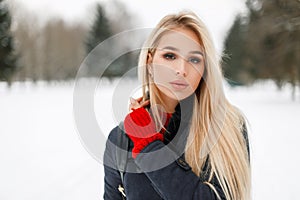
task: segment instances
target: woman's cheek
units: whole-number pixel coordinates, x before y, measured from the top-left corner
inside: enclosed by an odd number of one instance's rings
[[[153,65],[154,69],[154,79],[158,78],[158,79],[162,81],[164,80],[168,80],[172,75],[174,73],[171,67],[172,66],[170,66],[165,63],[159,63],[161,64],[156,64],[154,67]]]

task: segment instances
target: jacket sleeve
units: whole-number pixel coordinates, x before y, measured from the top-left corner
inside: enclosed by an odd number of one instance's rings
[[[185,199],[198,199],[213,200],[217,200],[216,196],[212,189],[206,184],[203,183],[198,176],[196,176],[189,165],[185,161],[182,157],[176,159],[168,165],[164,167],[157,166],[157,163],[161,163],[161,159],[173,157],[173,158],[177,158],[173,151],[165,147],[164,143],[160,141],[155,141],[146,147],[145,147],[135,160],[136,164],[143,170],[156,189],[164,199],[170,199],[174,200]],[[163,152],[155,153],[155,151],[162,149],[164,148]],[[150,155],[150,153],[154,152],[155,154]],[[215,187],[219,187],[219,185],[214,185]],[[153,156],[154,155],[160,155],[158,156]]]
[[[117,170],[113,169],[109,167],[105,166],[104,169],[105,176],[104,179],[104,199],[107,200],[122,200],[122,198],[121,194],[118,190],[118,187],[121,182],[120,175]]]
[[[116,160],[115,162],[116,157],[114,152],[116,151],[116,135],[118,134],[117,127],[110,132],[110,133],[107,141],[103,159],[104,165],[104,197],[103,195],[104,200],[122,200],[122,198],[121,194],[118,190],[118,188],[119,184],[123,184],[122,183],[119,172],[116,167]]]

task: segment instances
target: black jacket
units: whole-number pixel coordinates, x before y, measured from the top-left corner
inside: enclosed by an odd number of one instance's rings
[[[217,199],[216,195],[209,186],[202,182],[208,181],[210,169],[207,161],[203,170],[199,176],[193,173],[189,165],[185,162],[184,155],[184,151],[185,143],[188,131],[190,115],[192,106],[190,106],[181,113],[180,104],[171,118],[164,137],[164,142],[160,141],[155,141],[146,146],[135,160],[131,157],[131,153],[129,153],[127,168],[128,172],[124,173],[124,186],[127,200],[156,200],[160,199],[177,200],[190,200],[194,199],[213,200]],[[121,194],[118,190],[118,186],[122,184],[119,172],[116,165],[116,145],[119,132],[116,126],[110,133],[106,145],[104,156],[105,187],[104,194],[104,200],[122,200]],[[210,184],[214,185],[222,199],[226,199],[216,178],[214,176]],[[130,152],[133,146],[131,141]],[[246,140],[247,138],[245,133]]]

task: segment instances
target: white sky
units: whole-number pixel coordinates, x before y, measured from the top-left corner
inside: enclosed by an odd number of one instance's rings
[[[219,51],[221,50],[224,37],[231,25],[236,14],[245,10],[245,0],[208,0],[204,1],[198,0],[150,0],[119,0],[126,4],[127,8],[138,17],[137,22],[141,22],[133,28],[150,27],[154,27],[161,18],[167,14],[182,10],[183,9],[188,9],[193,11],[198,14],[201,19],[206,23],[212,35],[216,46]],[[89,20],[93,17],[92,14],[93,6],[97,2],[104,2],[109,0],[30,0],[8,0],[16,2],[14,4],[22,4],[30,10],[30,12],[38,14],[40,20],[48,19],[49,17],[60,16],[68,21],[73,22],[83,21],[87,19]]]

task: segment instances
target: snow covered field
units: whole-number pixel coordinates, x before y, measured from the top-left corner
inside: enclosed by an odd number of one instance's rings
[[[73,94],[74,86],[71,82],[62,84],[50,84],[40,83],[34,86],[30,83],[22,84],[14,84],[9,91],[4,84],[0,84],[0,200],[80,200],[84,199],[93,200],[102,199],[103,189],[103,167],[85,149],[76,130],[73,114]],[[249,136],[251,145],[253,188],[253,200],[299,199],[298,195],[300,172],[300,135],[299,127],[300,119],[300,99],[299,88],[296,94],[297,100],[292,102],[289,88],[285,87],[281,92],[270,82],[265,82],[249,87],[243,87],[231,89],[226,87],[226,93],[231,102],[239,107],[246,115],[251,125]],[[114,87],[107,84],[97,90],[95,97],[95,111],[99,125],[106,133],[117,124],[111,116],[111,103]],[[125,83],[121,87],[129,87]]]

